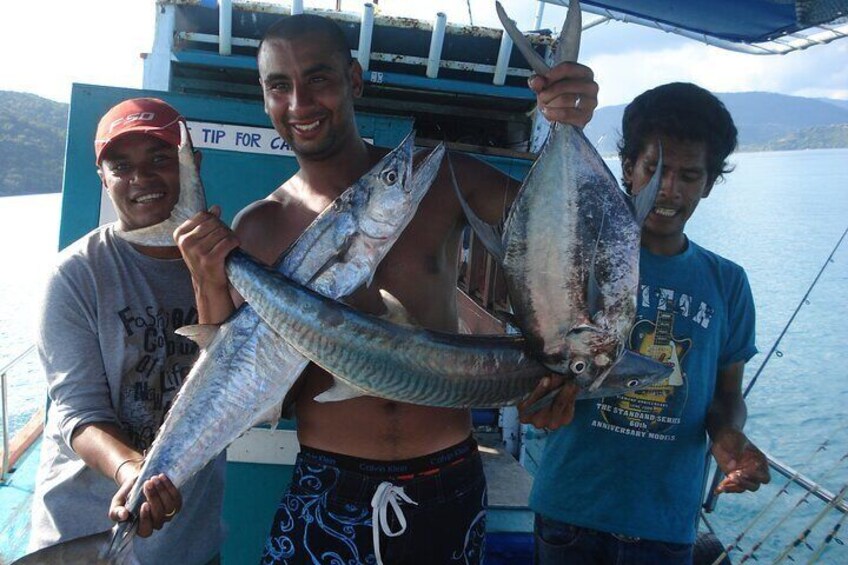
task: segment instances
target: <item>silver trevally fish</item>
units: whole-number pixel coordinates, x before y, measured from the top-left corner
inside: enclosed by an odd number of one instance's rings
[[[230,257],[230,281],[267,323],[301,353],[345,383],[352,394],[340,398],[366,394],[399,401],[435,406],[460,407],[486,407],[512,404],[530,393],[548,370],[532,357],[523,336],[481,336],[449,334],[393,323],[380,317],[366,314],[314,292],[251,259],[238,251]],[[631,389],[634,382],[620,382],[619,394]],[[639,367],[640,373],[650,374],[651,367]],[[326,400],[325,393],[316,400]]]
[[[468,219],[483,241],[502,264],[515,320],[538,359],[554,372],[573,377],[587,395],[606,396],[607,385],[628,375],[637,380],[632,389],[646,387],[668,376],[670,369],[661,363],[640,356],[626,349],[626,338],[636,318],[641,226],[652,207],[659,188],[661,165],[649,184],[633,199],[622,191],[606,164],[578,127],[555,122],[539,155],[527,175],[512,206],[501,237],[490,227],[484,225],[463,202]],[[580,14],[578,1],[571,1],[556,57],[557,61],[575,61],[579,50]],[[549,69],[497,3],[497,10],[505,29],[537,73],[542,74]]]
[[[269,411],[278,418],[280,403],[309,362],[259,318],[247,302],[217,332],[192,369],[147,454],[139,477],[128,497],[127,506],[136,517],[143,499],[141,485],[148,478],[163,472],[178,487],[253,425],[269,418]],[[407,138],[322,212],[284,255],[278,266],[282,272],[311,287],[317,285],[333,299],[340,299],[371,279],[378,265],[411,219],[439,169],[445,147],[439,146],[412,172],[414,134],[410,133]],[[115,526],[110,555],[119,554],[134,532],[135,522],[127,521]],[[227,270],[230,277],[239,275],[240,267],[228,260]]]

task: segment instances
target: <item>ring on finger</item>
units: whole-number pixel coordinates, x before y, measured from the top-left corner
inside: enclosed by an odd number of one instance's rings
[[[574,104],[574,108],[577,109],[579,109],[581,101],[581,97],[582,96],[578,95],[575,100]]]
[[[175,515],[177,511],[175,507],[171,512],[165,514],[166,519],[167,518],[170,518],[174,516]]]

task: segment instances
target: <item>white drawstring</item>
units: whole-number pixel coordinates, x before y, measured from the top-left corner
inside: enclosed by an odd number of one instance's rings
[[[399,504],[398,499],[410,504],[417,505],[404,491],[403,487],[396,486],[389,482],[384,481],[379,484],[371,501],[372,511],[372,527],[374,551],[377,565],[382,565],[379,540],[380,536],[380,529],[387,537],[398,537],[406,531],[407,521]],[[390,505],[400,525],[399,531],[392,532],[388,523],[388,509]]]

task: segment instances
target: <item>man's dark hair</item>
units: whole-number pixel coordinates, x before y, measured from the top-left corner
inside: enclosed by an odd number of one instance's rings
[[[331,19],[313,14],[299,14],[279,19],[266,30],[258,48],[257,55],[261,52],[263,45],[267,40],[277,39],[290,40],[299,38],[306,35],[316,35],[323,36],[318,40],[325,42],[341,55],[345,63],[350,63],[352,59],[347,39],[344,33],[337,23]]]
[[[622,120],[622,137],[617,146],[622,163],[628,160],[633,163],[652,137],[662,135],[685,141],[704,142],[707,152],[707,173],[711,183],[734,169],[725,161],[737,146],[737,130],[730,114],[722,102],[710,92],[694,84],[675,82],[656,87],[639,95],[626,107]]]

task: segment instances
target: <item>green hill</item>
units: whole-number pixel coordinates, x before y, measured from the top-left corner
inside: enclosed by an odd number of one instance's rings
[[[68,105],[42,98],[32,94],[4,91],[0,91],[0,196],[60,192],[61,188]]]
[[[815,149],[848,147],[848,123],[829,126],[820,126],[799,130],[763,145],[760,149],[764,151],[806,149]]]
[[[760,151],[792,149],[842,148],[848,147],[844,126],[848,123],[848,106],[844,100],[817,99],[762,92],[717,94],[732,115],[739,131],[739,151]],[[602,155],[614,155],[619,137],[624,104],[599,108],[584,131]]]

